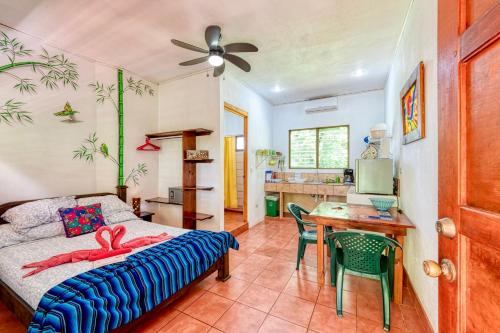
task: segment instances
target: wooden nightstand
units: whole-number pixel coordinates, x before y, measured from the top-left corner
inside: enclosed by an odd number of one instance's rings
[[[145,211],[141,211],[138,216],[139,217],[145,221],[150,222],[152,222],[152,216],[155,215],[154,213]]]

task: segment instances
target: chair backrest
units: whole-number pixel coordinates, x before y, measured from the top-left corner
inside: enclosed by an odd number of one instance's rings
[[[304,226],[305,222],[302,219],[302,212],[308,214],[309,212],[296,204],[292,203],[288,203],[287,207],[290,213],[292,214],[296,221],[300,236],[305,230]]]
[[[333,235],[334,239],[341,245],[343,254],[343,263],[346,269],[352,270],[357,272],[371,274],[377,274],[381,273],[380,260],[383,252],[387,247],[392,255],[396,247],[401,247],[398,242],[390,238],[384,236],[359,232],[352,232],[335,232]]]

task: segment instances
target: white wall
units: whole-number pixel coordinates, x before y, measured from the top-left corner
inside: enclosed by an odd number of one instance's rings
[[[396,162],[396,170],[400,177],[401,191],[401,206],[404,212],[416,226],[416,230],[410,231],[404,246],[405,257],[404,264],[419,299],[436,332],[438,325],[438,281],[427,277],[421,267],[423,260],[429,259],[438,260],[438,242],[434,224],[437,218],[438,200],[438,186],[437,182],[438,172],[437,103],[437,0],[419,0],[412,3],[408,16],[395,56],[385,88],[386,96],[386,121],[393,133],[393,152]],[[425,64],[425,88],[426,138],[407,145],[402,145],[402,130],[400,104],[400,91],[408,78],[421,60]]]
[[[197,191],[197,210],[202,213],[213,214],[214,218],[209,220],[198,222],[196,228],[210,230],[223,230],[223,157],[222,150],[223,138],[222,125],[223,119],[221,111],[220,90],[219,79],[201,73],[189,77],[160,84],[159,91],[159,108],[158,131],[179,130],[197,128],[206,128],[214,131],[211,135],[197,137],[197,149],[204,149],[209,151],[209,157],[215,159],[213,163],[197,165],[197,184],[204,186],[215,186],[213,191]],[[182,186],[182,139],[177,139],[159,141],[162,149],[159,153],[159,173],[158,184],[160,197],[168,197],[168,187]],[[176,226],[182,226],[182,206],[158,204],[159,219],[157,221],[161,223]]]
[[[301,102],[281,105],[275,107],[273,114],[273,148],[278,151],[282,152],[286,157],[286,161],[285,165],[287,169],[289,164],[288,158],[289,130],[295,129],[342,125],[350,125],[350,167],[354,169],[355,161],[366,148],[363,138],[369,134],[369,129],[376,123],[384,122],[384,90],[373,91],[356,94],[343,95],[338,97],[338,110],[333,112],[310,114],[305,113],[305,103]],[[311,172],[311,170],[305,170],[293,169],[293,171],[300,172]],[[330,172],[330,170],[319,170],[319,172]]]
[[[244,118],[231,112],[225,111],[223,116],[224,118],[224,125],[223,123],[224,130],[224,135],[227,136],[239,136],[244,134]]]
[[[27,48],[34,50],[34,58],[40,53],[43,47],[52,55],[64,53],[71,61],[77,64],[79,77],[77,90],[65,87],[52,90],[45,88],[30,68],[18,68],[8,73],[31,79],[38,85],[37,94],[21,94],[12,87],[18,82],[8,74],[0,73],[0,105],[12,98],[26,103],[25,109],[32,112],[33,124],[20,125],[16,123],[11,126],[0,123],[0,203],[17,200],[72,194],[80,194],[101,191],[115,192],[117,181],[117,167],[110,162],[99,157],[94,165],[73,158],[73,152],[91,132],[95,132],[109,147],[111,154],[116,156],[117,148],[117,114],[110,104],[97,105],[94,89],[87,85],[98,80],[106,84],[117,84],[117,70],[42,44],[37,39],[1,26],[0,30],[24,43]],[[155,126],[157,115],[157,98],[146,95],[141,98],[128,91],[124,97],[125,129],[125,174],[138,162],[146,162],[151,173],[143,179],[140,188],[130,184],[129,197],[136,194],[143,196],[156,195],[157,155],[140,155],[135,152],[135,147],[143,142],[143,134]],[[62,110],[67,100],[78,113],[75,117],[82,122],[72,123],[61,122],[62,118],[56,117],[53,113]],[[8,58],[0,53],[0,65],[8,63]]]
[[[232,77],[230,73],[226,73],[224,78],[221,82],[221,92],[222,100],[242,109],[248,112],[248,182],[248,221],[251,226],[263,220],[265,215],[264,198],[264,167],[256,169],[255,154],[257,149],[270,148],[272,145],[272,106],[261,97]]]

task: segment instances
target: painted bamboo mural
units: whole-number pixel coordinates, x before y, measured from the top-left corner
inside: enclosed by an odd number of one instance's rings
[[[76,90],[78,86],[77,82],[79,77],[76,64],[72,62],[62,54],[50,55],[44,48],[38,58],[33,55],[34,51],[26,48],[22,42],[15,38],[10,38],[5,32],[0,32],[0,55],[4,55],[8,58],[8,63],[0,66],[0,74],[10,76],[16,83],[12,87],[22,94],[36,94],[38,87],[34,80],[25,76],[19,75],[17,69],[24,68],[30,68],[35,74],[39,76],[40,83],[50,90],[59,88],[60,82],[64,86],[70,86]],[[11,125],[15,122],[20,123],[32,122],[31,112],[24,110],[25,103],[12,98],[0,105],[0,124],[4,124]]]
[[[118,69],[118,121],[119,127],[118,150],[118,186],[125,186],[123,171],[124,165],[124,158],[123,154],[124,146],[124,125],[123,102],[123,95],[124,91],[123,86],[123,71],[120,69]]]
[[[99,82],[89,84],[95,91],[98,103],[102,104],[107,101],[111,103],[117,112],[118,118],[118,154],[117,158],[110,155],[107,144],[103,142],[100,143],[96,133],[90,134],[88,138],[84,140],[80,147],[74,151],[74,158],[81,159],[89,162],[93,162],[96,156],[99,155],[112,162],[118,167],[118,177],[117,184],[118,192],[126,193],[125,191],[127,183],[131,180],[135,185],[139,185],[140,178],[146,175],[148,171],[146,163],[140,163],[130,171],[126,179],[124,176],[124,93],[128,91],[132,91],[137,95],[141,96],[146,93],[152,96],[154,95],[154,91],[152,87],[141,80],[136,80],[130,76],[126,81],[126,86],[124,86],[123,71],[119,68],[117,78],[118,84],[105,85]],[[117,92],[117,98],[112,96]]]

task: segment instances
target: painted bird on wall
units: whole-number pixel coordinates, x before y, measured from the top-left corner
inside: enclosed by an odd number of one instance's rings
[[[81,122],[76,119],[75,118],[75,114],[80,112],[75,110],[74,111],[68,101],[66,103],[63,110],[58,112],[55,112],[54,115],[58,117],[66,117],[68,118],[60,121],[65,122],[71,123],[79,122]]]

